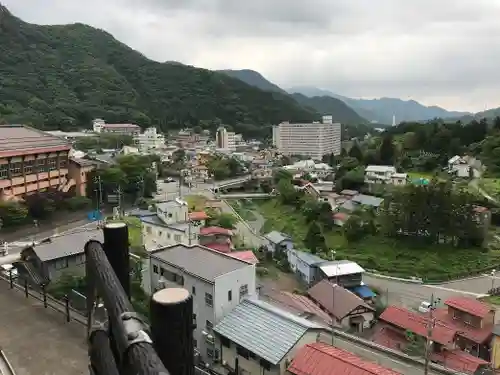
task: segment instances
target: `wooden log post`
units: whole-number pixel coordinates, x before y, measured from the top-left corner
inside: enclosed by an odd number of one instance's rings
[[[151,300],[150,308],[151,316],[151,330],[154,346],[162,362],[172,375],[194,375],[193,306],[193,300],[190,294],[186,289],[180,288],[167,288],[159,291],[154,294]]]
[[[109,339],[106,331],[99,329],[92,332],[89,338],[89,349],[90,365],[93,371],[97,375],[119,375],[118,368],[113,354],[110,345]]]
[[[103,248],[111,266],[124,290],[130,301],[130,269],[129,246],[128,228],[126,223],[119,222],[117,223],[107,223],[103,228],[104,240]]]
[[[86,243],[85,250],[86,260],[89,272],[87,276],[91,278],[97,288],[98,294],[102,297],[109,316],[109,322],[113,327],[113,334],[116,344],[118,355],[115,360],[119,366],[119,374],[124,375],[169,375],[167,370],[155,351],[148,333],[148,328],[139,315],[135,313],[127,296],[104,253],[100,242],[92,240]]]

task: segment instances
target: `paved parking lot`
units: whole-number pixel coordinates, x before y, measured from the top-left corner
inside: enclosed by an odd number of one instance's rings
[[[75,322],[66,323],[64,315],[49,308],[45,309],[42,303],[31,297],[26,299],[23,292],[16,290],[10,290],[7,282],[0,280],[0,345],[18,375],[73,375],[88,374],[87,348],[85,338],[85,329],[82,325]]]

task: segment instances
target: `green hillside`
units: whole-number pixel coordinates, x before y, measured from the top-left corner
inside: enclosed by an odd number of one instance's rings
[[[312,110],[303,108],[290,97],[281,93],[263,91],[223,74],[174,63],[161,63],[153,61],[116,40],[109,33],[81,24],[54,26],[40,26],[26,23],[11,15],[6,8],[0,5],[0,122],[31,124],[39,128],[68,130],[90,126],[91,119],[99,117],[110,123],[123,122],[134,122],[142,126],[154,125],[164,130],[198,125],[211,130],[221,123],[231,125],[237,130],[251,136],[258,136],[270,131],[266,125],[278,123],[283,120],[302,121],[316,120],[320,117]]]

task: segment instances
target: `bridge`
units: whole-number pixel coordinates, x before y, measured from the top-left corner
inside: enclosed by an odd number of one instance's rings
[[[237,178],[220,181],[216,182],[214,185],[215,190],[219,189],[228,188],[241,185],[242,184],[246,182],[251,180],[252,176],[250,175],[244,175],[246,176],[237,177]]]
[[[267,199],[273,197],[273,195],[268,193],[243,193],[237,194],[239,193],[235,193],[233,194],[217,194],[216,196],[217,198],[226,200],[231,199]]]

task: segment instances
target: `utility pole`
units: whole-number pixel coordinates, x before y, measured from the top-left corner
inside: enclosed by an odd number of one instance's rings
[[[117,189],[118,203],[118,209],[119,217],[120,219],[123,215],[122,214],[122,189],[120,185],[119,185]]]
[[[182,198],[182,185],[184,176],[184,172],[183,168],[180,172],[179,176],[178,193],[178,197],[181,198]]]
[[[144,178],[142,174],[139,178],[138,182],[137,180],[137,185],[139,188],[140,194],[140,198],[143,198],[144,196],[145,187]]]
[[[434,305],[435,303],[434,298],[434,294],[432,294],[431,297],[429,311],[429,318],[427,328],[427,337],[425,347],[425,356],[424,375],[428,375],[430,362],[429,361],[431,352],[432,338],[432,334],[435,324],[435,322],[433,316]]]
[[[333,313],[335,306],[335,290],[336,286],[332,284],[332,312],[331,310],[332,318],[332,326],[331,341],[331,345],[334,346],[335,338],[335,317]],[[332,249],[332,259],[334,263],[336,260],[336,251]],[[337,267],[336,274],[336,283],[338,280],[337,276],[338,272],[338,269]]]
[[[100,215],[101,210],[102,196],[102,181],[100,176],[96,176],[95,178],[94,176],[94,183],[98,184],[97,185],[96,189],[95,189],[97,197],[96,210],[96,212]]]

